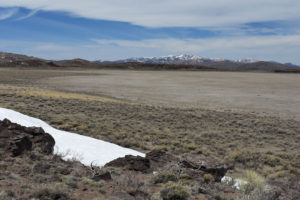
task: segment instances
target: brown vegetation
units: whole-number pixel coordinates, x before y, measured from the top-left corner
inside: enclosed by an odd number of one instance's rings
[[[12,109],[43,120],[57,128],[75,132],[115,143],[145,152],[164,149],[179,157],[187,153],[214,158],[227,164],[229,168],[229,175],[236,177],[243,176],[244,169],[250,169],[256,171],[268,181],[281,188],[289,187],[293,191],[297,191],[300,174],[300,159],[299,155],[300,143],[300,126],[298,121],[290,120],[284,120],[274,117],[264,117],[253,114],[210,110],[199,108],[190,109],[147,105],[123,101],[102,96],[52,90],[39,85],[39,80],[49,76],[53,77],[70,75],[85,74],[90,72],[50,70],[34,70],[22,71],[7,69],[2,69],[0,75],[0,107]],[[184,200],[189,193],[196,198],[204,199],[206,195],[216,194],[215,199],[225,198],[230,199],[229,194],[223,195],[223,189],[208,186],[215,181],[212,173],[207,171],[200,176],[204,183],[201,187],[191,180],[192,176],[187,173],[178,175],[168,170],[159,171],[159,175],[140,174],[128,169],[114,168],[112,175],[113,183],[92,180],[91,170],[77,162],[64,162],[56,156],[42,155],[38,152],[33,151],[15,158],[1,157],[0,167],[1,175],[4,179],[0,180],[1,190],[6,192],[0,192],[0,199],[4,196],[11,198],[15,195],[20,196],[27,194],[37,198],[43,197],[48,198],[67,195],[81,199],[103,198],[107,195],[118,189],[122,192],[116,194],[117,197],[123,199],[146,195],[150,193],[152,199],[160,199],[164,195],[166,200],[169,194],[177,194],[174,190],[180,190]],[[144,189],[146,184],[152,184],[150,188]],[[281,194],[290,189],[282,189]],[[155,165],[160,166],[161,160],[160,160]],[[172,157],[166,157],[162,160],[167,160]],[[11,170],[6,172],[9,165]],[[42,166],[45,162],[49,166]],[[115,190],[110,189],[111,185]],[[24,173],[24,177],[19,174]],[[232,191],[229,186],[228,191]],[[39,167],[42,171],[38,171]]]

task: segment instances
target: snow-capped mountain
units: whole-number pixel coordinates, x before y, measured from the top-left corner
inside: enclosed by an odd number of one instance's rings
[[[193,62],[193,64],[200,63],[211,62],[215,62],[226,61],[226,59],[218,58],[206,58],[206,57],[191,55],[184,54],[180,55],[171,55],[167,56],[151,57],[130,58],[128,59],[114,61],[117,62],[121,63],[126,62],[134,62],[153,63],[172,63],[172,64],[180,62],[181,62],[182,65],[185,62]]]
[[[150,64],[148,63],[170,64],[183,65],[198,66],[207,67],[215,69],[228,70],[260,70],[269,71],[280,70],[284,70],[290,66],[276,62],[272,61],[264,61],[248,58],[234,60],[219,58],[210,58],[199,56],[183,54],[181,55],[174,55],[154,57],[147,57],[131,58],[120,60],[106,62],[100,61],[95,61],[98,63],[143,63]]]
[[[196,64],[215,63],[223,62],[244,63],[253,63],[260,62],[259,60],[247,58],[240,59],[236,60],[232,60],[220,58],[210,58],[199,56],[184,54],[180,55],[171,55],[167,56],[151,57],[147,57],[131,58],[120,60],[113,61],[113,62],[122,63],[131,62],[152,63],[159,63],[180,64]]]
[[[242,58],[244,59],[240,59],[236,60],[236,62],[241,63],[253,63],[260,62],[260,60],[253,59],[249,58]]]

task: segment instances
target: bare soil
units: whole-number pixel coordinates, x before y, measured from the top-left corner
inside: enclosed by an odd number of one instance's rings
[[[199,72],[177,71],[134,71],[101,70],[93,72],[96,75],[82,76],[69,76],[53,77],[40,81],[48,87],[66,91],[86,93],[94,95],[104,95],[122,99],[129,100],[134,102],[185,108],[204,108],[216,110],[231,110],[237,112],[256,113],[262,115],[269,115],[283,118],[300,120],[300,74],[294,74],[257,73],[233,72]]]

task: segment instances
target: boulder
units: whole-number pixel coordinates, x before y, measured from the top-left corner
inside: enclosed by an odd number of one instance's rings
[[[139,156],[126,155],[125,157],[119,158],[116,159],[106,164],[105,166],[110,167],[123,167],[124,169],[137,171],[144,172],[148,172],[150,169],[150,161],[148,158],[144,158]]]
[[[146,158],[150,160],[151,169],[154,171],[158,170],[168,165],[171,165],[176,163],[180,160],[178,158],[171,154],[170,154],[163,150],[154,150],[146,154]]]
[[[49,154],[53,153],[55,142],[52,136],[44,132],[43,128],[31,127],[26,127],[13,123],[6,119],[2,120],[4,121],[0,121],[0,151],[12,153],[12,156],[16,156],[21,155],[24,151],[36,150],[40,152],[45,154]]]
[[[103,180],[107,181],[112,180],[112,177],[110,172],[102,172],[104,173],[99,173],[94,175],[92,178],[92,180],[97,181]]]
[[[226,173],[228,169],[226,165],[215,160],[215,159],[207,157],[205,157],[201,155],[192,155],[188,154],[190,155],[185,155],[181,158],[180,165],[184,168],[192,169],[198,171],[208,173],[213,175],[215,179],[216,182],[220,182],[222,178]]]

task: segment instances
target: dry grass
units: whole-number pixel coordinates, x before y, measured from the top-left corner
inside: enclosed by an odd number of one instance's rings
[[[245,194],[250,194],[252,191],[257,190],[258,192],[263,190],[264,185],[265,183],[265,179],[261,176],[255,172],[250,170],[247,170],[246,172],[246,176],[245,180],[247,183],[245,185],[244,184],[242,189],[244,190]]]
[[[32,96],[45,98],[62,99],[74,99],[86,101],[91,101],[108,102],[121,103],[121,101],[116,99],[103,97],[93,96],[89,95],[72,93],[60,92],[48,90],[43,90],[36,88],[32,88],[17,86],[4,85],[0,85],[0,93],[13,94],[25,96]]]

